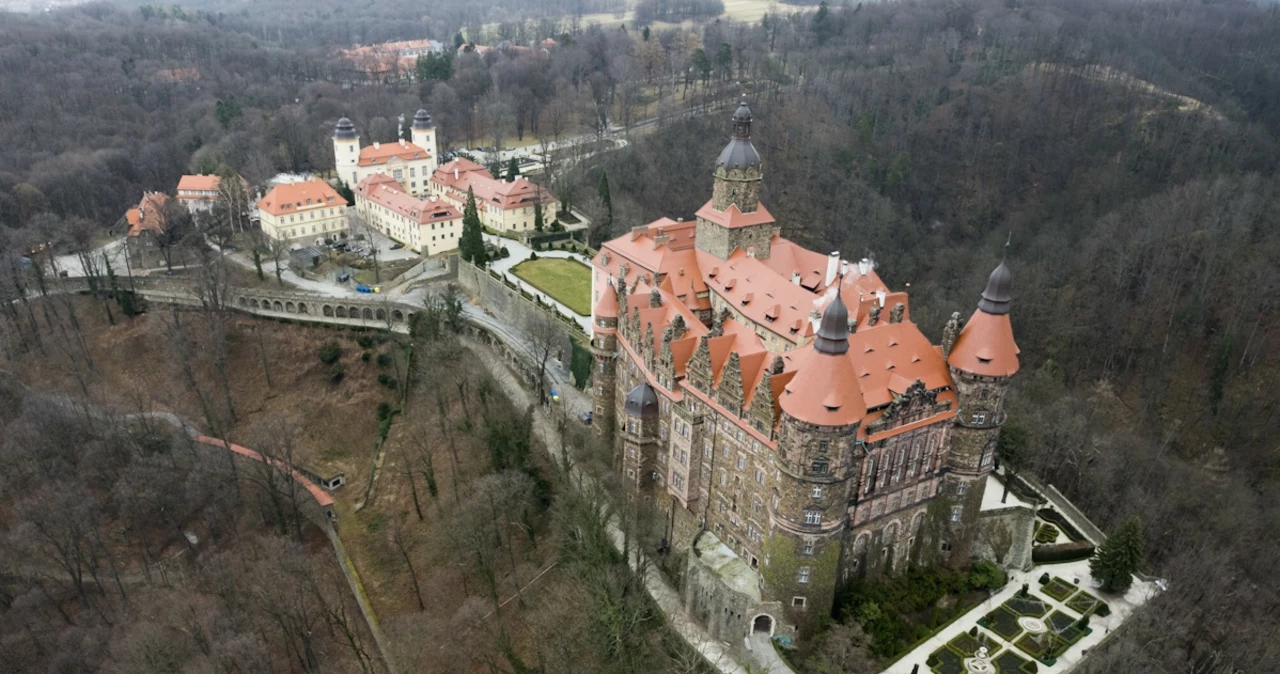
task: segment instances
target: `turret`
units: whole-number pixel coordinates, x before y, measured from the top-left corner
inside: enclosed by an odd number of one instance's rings
[[[958,401],[956,422],[951,434],[946,466],[948,475],[943,491],[951,502],[950,525],[954,546],[949,553],[953,566],[967,562],[969,553],[965,543],[972,540],[972,531],[963,531],[974,527],[988,475],[994,467],[995,453],[1000,429],[1005,421],[1004,401],[1010,379],[1019,369],[1018,348],[1014,340],[1010,319],[1012,275],[1004,259],[990,275],[976,309],[947,351],[947,362]],[[947,330],[954,334],[954,324]]]
[[[657,460],[659,404],[657,393],[647,382],[641,381],[626,394],[623,404],[622,426],[620,431],[623,473],[627,481],[634,481],[638,491],[647,498],[651,498],[663,485],[663,477]]]
[[[619,310],[618,291],[611,285],[606,285],[595,307],[591,350],[595,366],[592,376],[592,384],[594,388],[594,403],[593,422],[598,432],[608,437],[613,434],[615,426],[617,331]]]
[[[782,599],[796,625],[830,611],[838,578],[842,536],[847,526],[846,508],[861,465],[861,455],[855,439],[861,419],[868,413],[849,350],[848,311],[838,291],[824,312],[810,354],[783,390],[780,400],[781,412],[777,459],[780,476],[771,510],[773,529],[768,545],[769,564],[763,569],[768,595]]]
[[[343,117],[337,123],[333,137],[335,157],[335,169],[340,179],[347,183],[349,187],[354,188],[359,181],[357,171],[360,149],[359,137],[350,119]]]
[[[411,129],[411,142],[429,153],[432,159],[431,172],[438,166],[438,151],[435,125],[426,109],[420,109],[416,112]]]

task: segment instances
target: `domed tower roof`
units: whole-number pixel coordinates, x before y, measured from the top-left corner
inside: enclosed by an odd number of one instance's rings
[[[1013,335],[1010,318],[1012,274],[1003,260],[991,274],[978,306],[958,336],[947,358],[948,364],[958,370],[978,375],[994,377],[1008,377],[1017,372],[1020,366],[1018,356],[1020,352]]]
[[[434,128],[434,123],[429,113],[424,109],[419,109],[416,113],[414,117],[413,123],[411,128],[415,130],[425,130]]]
[[[1008,314],[1010,310],[1012,275],[1003,259],[998,267],[990,274],[987,285],[982,294],[982,298],[978,305],[980,310],[993,315]]]
[[[723,165],[728,168],[740,169],[750,167],[759,167],[761,158],[751,142],[751,130],[752,114],[744,99],[733,115],[731,141],[724,147],[717,160],[717,166]]]
[[[343,117],[337,123],[333,137],[336,140],[354,140],[358,138],[354,125],[349,118]]]
[[[814,351],[830,355],[839,355],[847,353],[849,347],[848,338],[848,311],[840,295],[839,284],[837,284],[837,292],[836,296],[823,313],[822,319],[814,341]]]
[[[624,409],[627,415],[644,418],[649,418],[657,415],[659,410],[657,394],[647,382],[642,382],[636,386],[626,395]]]

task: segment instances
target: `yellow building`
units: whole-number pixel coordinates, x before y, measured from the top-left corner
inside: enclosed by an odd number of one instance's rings
[[[462,230],[462,216],[460,211],[445,200],[435,196],[417,198],[406,192],[402,186],[390,177],[382,174],[365,177],[354,190],[357,214],[367,223],[384,234],[404,244],[411,249],[425,256],[430,256],[457,249]]]
[[[314,179],[275,186],[259,201],[257,206],[263,233],[271,239],[299,242],[331,237],[348,232],[346,212],[347,201],[323,180]]]
[[[377,143],[361,148],[359,137],[351,120],[344,117],[337,124],[333,138],[335,153],[335,169],[342,180],[353,187],[371,175],[384,174],[393,178],[415,196],[421,196],[429,193],[428,182],[437,165],[437,143],[434,123],[426,111],[421,109],[415,114],[410,140],[402,139],[393,143]]]

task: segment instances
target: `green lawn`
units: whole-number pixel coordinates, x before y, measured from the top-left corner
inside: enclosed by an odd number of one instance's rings
[[[554,258],[543,258],[523,262],[515,266],[512,270],[517,276],[565,305],[580,315],[587,316],[591,314],[591,271],[589,267],[574,260]]]

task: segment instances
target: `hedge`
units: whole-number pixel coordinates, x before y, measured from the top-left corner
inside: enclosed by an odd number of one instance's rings
[[[1049,563],[1075,561],[1092,557],[1095,551],[1095,546],[1087,541],[1077,541],[1068,543],[1036,546],[1032,550],[1032,558],[1034,563]]]
[[[1072,541],[1077,542],[1087,541],[1087,538],[1058,511],[1048,508],[1043,508],[1037,511],[1037,516],[1058,526],[1062,533],[1066,534]]]

